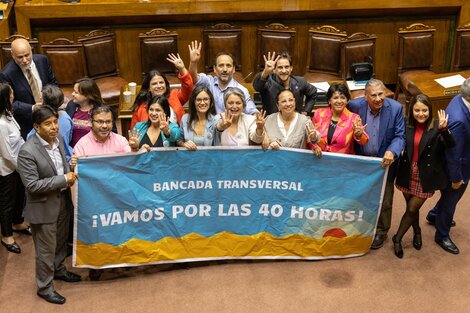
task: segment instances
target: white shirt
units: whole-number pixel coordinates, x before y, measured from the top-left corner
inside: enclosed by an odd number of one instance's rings
[[[5,176],[10,174],[17,169],[17,158],[21,147],[24,143],[23,139],[20,132],[20,127],[16,121],[13,117],[7,117],[8,116],[4,115],[0,116],[0,176]]]
[[[31,65],[30,63],[31,72],[34,77],[36,80],[38,86],[38,90],[41,91],[43,87],[43,85],[36,66],[35,65],[34,61],[32,59]],[[28,82],[28,77],[26,71],[27,70],[20,67],[23,73],[23,74]]]
[[[290,134],[293,132],[294,128],[295,127],[291,127],[296,124],[298,119],[298,114],[300,113],[296,113],[294,119],[291,121],[290,126],[288,131],[286,132],[284,125],[284,123],[281,118],[281,114],[278,114],[278,116],[277,120],[279,129],[281,133],[284,137],[283,140],[286,141]]]
[[[55,167],[58,176],[59,175],[64,175],[64,166],[61,153],[59,147],[59,139],[57,138],[55,139],[53,144],[52,147],[43,139],[36,132],[36,135],[41,143],[43,145],[52,161]]]

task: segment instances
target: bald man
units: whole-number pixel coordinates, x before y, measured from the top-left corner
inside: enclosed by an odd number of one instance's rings
[[[12,60],[6,64],[0,74],[0,81],[9,83],[13,89],[14,93],[14,103],[13,101],[14,116],[21,128],[21,135],[25,140],[33,125],[32,120],[32,111],[40,106],[42,101],[40,98],[42,87],[48,84],[57,85],[54,73],[47,57],[43,55],[35,54],[33,56],[31,46],[27,40],[21,38],[13,41],[11,47]],[[33,85],[39,93],[33,91]]]

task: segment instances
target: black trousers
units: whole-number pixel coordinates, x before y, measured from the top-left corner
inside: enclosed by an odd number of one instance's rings
[[[25,203],[25,190],[19,175],[16,171],[15,171],[10,174],[5,176],[0,176],[0,221],[1,233],[3,237],[7,237],[12,236],[12,224],[19,224],[23,223],[24,219],[22,216]]]

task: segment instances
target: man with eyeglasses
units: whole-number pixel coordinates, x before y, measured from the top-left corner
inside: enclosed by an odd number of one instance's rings
[[[78,157],[130,152],[137,152],[139,148],[131,148],[130,143],[132,146],[139,147],[133,143],[140,141],[135,134],[129,134],[129,143],[126,138],[116,133],[112,132],[113,122],[113,115],[111,110],[107,105],[94,107],[91,113],[92,128],[90,132],[81,138],[74,147],[71,165],[72,171],[78,163]],[[90,270],[89,277],[94,280],[99,278],[101,274],[101,270]],[[144,145],[143,147],[148,151],[151,149]]]
[[[74,147],[72,161],[72,166],[76,165],[76,157],[93,155],[106,154],[129,152],[132,150],[126,138],[116,133],[112,132],[113,120],[113,115],[111,109],[107,106],[100,106],[93,109],[91,115],[92,128],[90,132],[81,138]]]

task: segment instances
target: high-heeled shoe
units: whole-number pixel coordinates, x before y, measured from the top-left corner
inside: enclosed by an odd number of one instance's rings
[[[392,239],[394,250],[395,255],[399,258],[403,258],[404,252],[403,253],[403,248],[401,242],[402,241],[398,241],[397,243],[396,236],[395,234],[392,238]]]
[[[413,245],[416,250],[420,250],[422,246],[422,239],[421,232],[415,232],[413,236]]]

